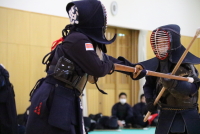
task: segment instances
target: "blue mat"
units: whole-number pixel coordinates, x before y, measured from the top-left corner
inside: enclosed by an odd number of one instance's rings
[[[154,134],[155,132],[155,128],[153,127],[149,128],[141,129],[125,129],[111,130],[97,130],[89,132],[89,134]]]

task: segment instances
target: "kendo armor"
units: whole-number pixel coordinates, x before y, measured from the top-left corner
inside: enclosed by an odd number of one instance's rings
[[[175,81],[174,85],[175,86],[169,89],[166,89],[159,102],[160,107],[164,108],[168,107],[167,108],[185,109],[198,107],[197,106],[198,96],[198,92],[193,93],[195,94],[190,95],[186,95],[181,93],[174,89],[177,83],[176,82],[178,81]],[[182,64],[179,68],[175,74],[176,75],[186,77],[193,77],[197,78],[198,76],[197,70],[195,69],[194,65],[190,64]],[[161,78],[157,78],[157,83],[156,90],[157,94],[159,93],[163,86],[161,83]]]

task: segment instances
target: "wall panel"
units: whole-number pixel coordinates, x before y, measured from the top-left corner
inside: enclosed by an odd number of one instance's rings
[[[103,115],[107,116],[111,116],[111,110],[112,106],[116,103],[115,100],[116,96],[115,95],[115,89],[111,88],[113,89],[105,88],[107,89],[103,88],[106,89],[104,91],[109,94],[105,95],[103,94],[100,94],[100,98],[101,97],[103,101],[101,101],[101,111],[103,114]]]
[[[29,58],[31,62],[30,63],[30,77],[29,75],[30,79],[30,87],[31,85],[30,89],[32,89],[38,79],[39,79],[46,76],[45,70],[46,66],[42,64],[42,60],[45,55],[50,51],[50,48],[46,47],[38,46],[31,46],[30,51],[30,56]]]
[[[95,88],[97,87],[93,84],[88,83],[86,93],[87,91],[87,99],[88,111],[88,115],[91,114],[96,114],[100,112],[101,112],[100,107],[101,103],[99,98],[99,94],[102,94],[98,91],[99,90]]]
[[[147,59],[150,59],[156,56],[154,54],[151,47],[150,40],[151,31],[148,31],[147,36],[146,40],[147,38],[146,44],[147,42]]]
[[[51,16],[50,21],[51,22],[50,27],[51,37],[50,35],[51,39],[51,43],[52,42],[62,37],[62,31],[65,27],[67,23],[68,25],[70,22],[69,23],[69,19],[63,18],[60,17],[60,18],[53,16]]]
[[[30,38],[30,25],[29,14],[28,12],[12,10],[7,10],[8,16],[9,16],[8,19],[8,28],[7,26],[8,34],[8,38],[7,42],[9,43],[13,43],[23,45],[25,44],[28,45],[30,41],[29,42]]]
[[[41,14],[31,13],[30,16],[30,45],[37,46],[50,46],[51,42],[50,37],[51,33],[50,32],[50,16],[45,15]]]
[[[8,30],[7,31],[8,24],[8,20],[7,9],[3,8],[0,8],[0,42],[2,42],[6,43],[7,42],[7,38]]]
[[[132,54],[131,59],[132,63],[138,63],[138,45],[139,31],[137,30],[132,30],[131,35],[132,33],[132,43],[131,41],[132,47],[131,45],[132,49],[131,47],[132,52],[131,52]],[[131,92],[129,96],[127,97],[130,98],[131,98],[131,103],[130,103],[132,106],[137,103],[139,99],[138,98],[139,94],[140,96],[139,91],[141,87],[139,87],[139,81],[136,81],[129,78],[129,80],[131,83],[132,84],[130,88],[130,92]]]
[[[25,112],[21,109],[25,110],[29,104],[28,99],[29,101],[29,96],[28,96],[30,88],[29,86],[30,78],[30,74],[29,63],[30,63],[29,59],[30,55],[29,48],[31,46],[24,45],[12,44],[8,44],[8,51],[9,49],[7,56],[8,60],[7,63],[7,67],[6,67],[10,74],[10,80],[14,87],[15,93],[17,111],[21,113],[21,112]]]
[[[0,64],[2,64],[6,67],[7,67],[7,63],[8,59],[7,54],[8,56],[8,47],[7,43],[0,42]]]
[[[200,58],[200,38],[198,38],[197,41],[197,45],[195,46],[198,46],[196,50],[195,48],[196,52],[196,56]],[[200,72],[200,65],[196,65],[197,70],[198,68],[199,74]],[[199,101],[200,103],[200,98]],[[200,76],[199,75],[199,77],[200,77]]]

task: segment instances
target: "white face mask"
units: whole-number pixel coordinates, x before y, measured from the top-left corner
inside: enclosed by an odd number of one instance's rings
[[[127,103],[126,102],[126,99],[120,99],[120,103],[123,104]]]

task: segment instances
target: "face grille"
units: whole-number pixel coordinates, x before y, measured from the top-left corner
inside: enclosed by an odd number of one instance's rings
[[[159,30],[159,29],[156,31],[152,32],[150,39],[151,46],[153,50],[155,55],[157,55],[155,56],[161,60],[165,60],[163,59],[167,58],[168,54],[168,50],[170,49],[170,39],[169,35],[167,31]]]

